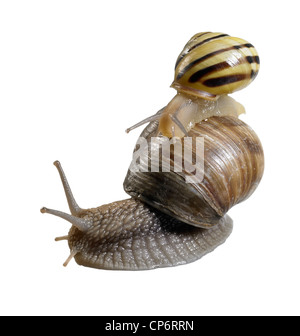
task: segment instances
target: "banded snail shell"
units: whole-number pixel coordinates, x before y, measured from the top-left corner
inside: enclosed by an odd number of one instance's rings
[[[217,224],[230,208],[249,197],[256,188],[262,178],[264,167],[264,159],[263,150],[259,139],[253,130],[248,125],[238,118],[229,116],[212,117],[195,125],[195,127],[189,131],[188,136],[194,138],[194,143],[197,137],[204,137],[204,170],[203,179],[196,183],[186,183],[185,177],[190,173],[184,170],[177,172],[173,169],[168,172],[152,172],[149,168],[151,161],[151,157],[159,157],[154,153],[161,150],[159,145],[153,146],[151,137],[160,137],[158,129],[158,122],[154,121],[148,125],[142,133],[140,138],[145,138],[151,145],[151,151],[148,150],[148,159],[140,162],[141,169],[137,171],[129,169],[124,182],[124,189],[130,195],[169,215],[189,224],[204,228],[208,228]],[[196,162],[199,155],[196,146],[192,146],[193,155]],[[170,166],[174,168],[174,154],[171,148]],[[162,152],[159,158],[160,163],[164,161]],[[183,143],[184,139],[177,140]],[[187,149],[182,145],[183,150]]]
[[[219,95],[232,93],[245,87],[251,83],[257,75],[259,68],[259,59],[258,54],[254,46],[243,39],[230,36],[226,34],[220,33],[203,32],[193,36],[186,45],[178,57],[175,67],[175,75],[174,80],[171,86],[177,90],[211,100],[217,99]]]

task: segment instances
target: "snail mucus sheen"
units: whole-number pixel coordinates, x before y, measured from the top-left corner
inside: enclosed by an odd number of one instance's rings
[[[132,198],[89,209],[80,208],[74,198],[62,167],[58,161],[54,162],[61,179],[71,214],[46,208],[41,209],[41,213],[50,213],[68,221],[73,225],[66,236],[56,238],[56,240],[67,240],[71,252],[64,264],[65,267],[73,257],[79,265],[102,269],[119,270],[144,270],[186,264],[197,260],[224,242],[232,231],[234,221],[226,214],[230,208],[248,198],[254,191],[262,178],[264,167],[264,158],[262,146],[256,134],[246,123],[239,119],[239,115],[245,112],[244,107],[228,95],[249,85],[257,75],[259,68],[259,57],[253,45],[242,39],[219,33],[204,32],[195,35],[190,39],[176,60],[174,81],[171,86],[177,90],[175,97],[161,110],[126,130],[128,132],[143,124],[148,123],[139,138],[133,153],[133,158],[124,181],[124,189]],[[195,178],[196,174],[187,167],[194,167],[198,159],[200,163],[201,178]],[[165,154],[162,148],[163,143],[169,143],[169,150]],[[194,145],[201,138],[200,148]],[[156,170],[148,169],[155,162]],[[141,146],[141,138],[145,147]]]

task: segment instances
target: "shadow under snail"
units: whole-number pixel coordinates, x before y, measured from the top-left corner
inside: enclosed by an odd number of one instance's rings
[[[245,87],[256,77],[259,67],[259,58],[254,46],[244,40],[219,33],[206,32],[194,35],[186,45],[177,60],[175,67],[175,78],[171,86],[177,90],[176,95],[167,106],[151,117],[126,130],[128,131],[149,121],[139,139],[143,139],[146,146],[143,151],[144,159],[140,160],[138,169],[129,168],[124,183],[124,189],[132,198],[89,209],[81,209],[76,203],[65,175],[59,162],[54,162],[62,181],[71,214],[42,207],[41,212],[53,214],[70,222],[72,226],[67,236],[59,237],[55,240],[68,240],[71,253],[64,265],[66,266],[73,257],[79,265],[102,269],[123,270],[142,270],[186,264],[197,260],[214,249],[225,241],[232,231],[233,223],[230,217],[226,214],[231,207],[250,197],[262,178],[264,167],[264,156],[260,141],[254,131],[237,117],[244,112],[243,106],[227,95]],[[203,160],[201,180],[193,179],[194,173],[186,168],[199,159]],[[171,144],[167,159],[161,148],[161,144],[168,139]],[[175,148],[178,144],[181,152],[182,169],[175,169],[178,165]],[[149,166],[155,159],[159,170],[149,172]],[[201,151],[194,144],[200,137],[203,145]],[[142,153],[139,140],[133,154]],[[163,167],[167,160],[171,169],[164,171]],[[187,184],[187,176],[192,180]],[[186,147],[188,137],[191,141]],[[132,163],[136,165],[136,157]],[[191,155],[184,155],[189,151]]]

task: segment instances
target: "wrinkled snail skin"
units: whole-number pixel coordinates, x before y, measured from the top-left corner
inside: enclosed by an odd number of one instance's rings
[[[67,236],[59,237],[55,240],[68,240],[71,253],[64,264],[65,267],[73,256],[78,265],[101,269],[118,270],[143,270],[187,264],[196,260],[213,250],[225,241],[232,231],[232,221],[230,217],[226,216],[220,219],[218,225],[208,230],[194,227],[181,222],[176,219],[164,214],[133,198],[115,202],[95,208],[87,209],[81,209],[75,201],[60,163],[56,160],[55,165],[59,171],[72,215],[46,208],[41,209],[41,213],[50,213],[67,220],[73,224]]]
[[[179,55],[176,63],[174,80],[171,86],[177,90],[175,97],[155,115],[147,118],[126,130],[127,132],[148,122],[140,137],[146,145],[143,155],[139,157],[139,169],[132,169],[137,163],[134,155],[123,185],[125,190],[132,198],[89,209],[81,209],[75,200],[64,172],[59,162],[54,162],[62,182],[71,214],[43,207],[40,212],[52,214],[69,221],[72,225],[68,235],[56,238],[56,240],[67,240],[71,252],[64,264],[65,267],[73,257],[79,265],[100,269],[119,270],[144,270],[186,264],[197,260],[214,249],[225,241],[231,233],[233,225],[231,218],[227,214],[229,209],[248,198],[257,187],[262,177],[264,168],[264,156],[262,146],[259,139],[253,130],[238,117],[244,112],[244,107],[228,95],[249,85],[257,75],[259,68],[259,57],[253,45],[244,40],[221,33],[202,32],[193,36]],[[196,173],[187,168],[202,160],[199,171],[202,178],[196,179]],[[174,141],[167,154],[161,151],[161,141]],[[138,139],[134,154],[141,151],[141,146]],[[202,147],[194,146],[202,138]],[[165,172],[166,162],[170,163],[170,169]],[[151,163],[155,163],[157,170],[151,170]],[[194,140],[188,144],[188,139]]]
[[[259,139],[253,130],[241,120],[235,117],[229,116],[225,117],[212,117],[198,124],[187,135],[193,138],[193,144],[197,137],[202,137],[204,141],[204,170],[203,179],[196,183],[186,183],[185,176],[189,174],[184,169],[180,172],[172,171],[165,173],[150,172],[148,168],[151,164],[151,157],[158,157],[155,153],[160,151],[163,156],[160,145],[154,146],[151,137],[162,137],[158,132],[158,122],[154,121],[148,125],[140,136],[148,140],[149,146],[151,141],[151,152],[146,153],[147,159],[142,161],[140,169],[136,171],[129,169],[124,182],[124,190],[130,195],[152,206],[161,211],[186,223],[200,227],[207,228],[216,225],[230,208],[249,197],[257,187],[262,177],[264,168],[264,156],[262,147]],[[194,154],[197,163],[197,157],[196,147],[194,144],[191,149]],[[174,167],[174,162],[171,158],[169,166]],[[182,144],[184,149],[183,139],[178,139]],[[164,160],[161,155],[160,161]]]
[[[78,251],[74,257],[78,264],[94,268],[116,270],[143,270],[187,264],[200,258],[214,249],[226,240],[232,230],[232,220],[227,216],[219,220],[219,225],[209,230],[200,229],[183,223],[171,217],[154,210],[142,202],[132,199],[128,199],[85,211],[92,220],[94,225],[86,232],[82,232],[73,225],[69,233],[69,246],[71,251]]]

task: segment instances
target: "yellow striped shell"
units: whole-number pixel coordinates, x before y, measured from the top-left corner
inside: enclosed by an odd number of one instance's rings
[[[219,95],[231,93],[245,87],[251,83],[257,75],[259,68],[259,58],[256,50],[253,45],[242,39],[220,33],[202,32],[193,36],[186,45],[178,57],[175,67],[175,75],[174,80],[171,86],[180,92],[184,92],[207,99],[212,100],[216,99]]]

